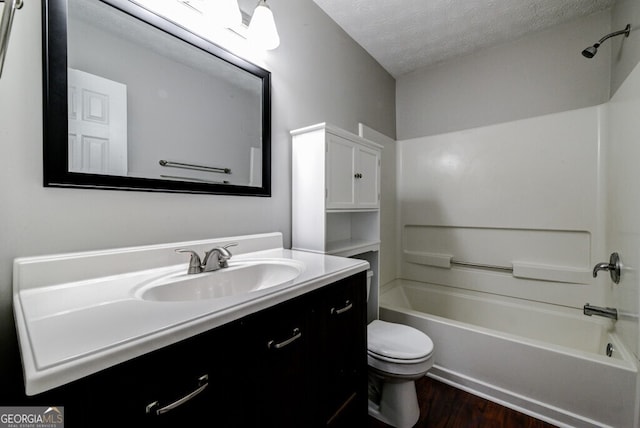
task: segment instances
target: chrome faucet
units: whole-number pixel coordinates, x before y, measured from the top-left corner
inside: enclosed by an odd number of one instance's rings
[[[591,316],[593,315],[600,316],[616,320],[618,319],[618,314],[617,309],[608,307],[604,308],[603,307],[593,306],[588,303],[584,305],[583,310],[584,315]]]
[[[203,261],[196,251],[188,249],[176,249],[175,251],[179,253],[189,253],[191,256],[188,269],[187,274],[195,274],[214,271],[228,267],[228,260],[231,259],[232,255],[228,248],[233,246],[237,246],[237,243],[231,243],[221,247],[216,247],[206,252],[205,253]]]
[[[232,256],[231,252],[228,249],[228,247],[237,246],[237,243],[232,243],[222,247],[216,247],[205,253],[204,262],[203,260],[204,268],[204,272],[214,271],[219,269],[228,267],[228,261]]]

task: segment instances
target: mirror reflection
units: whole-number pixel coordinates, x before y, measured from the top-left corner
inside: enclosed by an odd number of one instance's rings
[[[146,190],[179,189],[190,191],[189,182],[200,193],[269,194],[269,135],[268,72],[224,52],[220,58],[221,49],[127,0],[69,0],[66,25],[67,55],[66,80],[67,100],[66,176],[70,181],[101,177],[123,183],[123,187],[142,187]],[[243,187],[253,188],[244,192]]]

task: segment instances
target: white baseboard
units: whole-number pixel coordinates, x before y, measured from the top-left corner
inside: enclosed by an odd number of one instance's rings
[[[510,391],[450,370],[435,365],[428,371],[427,376],[434,379],[485,399],[562,428],[584,427],[593,428],[604,428],[609,427],[599,422],[567,411]]]

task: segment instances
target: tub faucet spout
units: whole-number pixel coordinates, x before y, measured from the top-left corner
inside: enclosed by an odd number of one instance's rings
[[[584,315],[591,316],[593,315],[600,316],[616,320],[618,319],[617,309],[607,307],[605,308],[591,305],[588,303],[584,305],[583,310]]]

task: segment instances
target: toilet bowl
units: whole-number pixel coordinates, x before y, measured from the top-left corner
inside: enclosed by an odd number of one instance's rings
[[[419,408],[416,394],[415,381],[425,375],[433,363],[433,343],[429,337],[422,332],[412,327],[374,319],[367,327],[368,341],[369,389],[369,414],[384,423],[400,428],[408,428],[413,426],[419,418]]]

